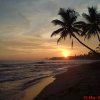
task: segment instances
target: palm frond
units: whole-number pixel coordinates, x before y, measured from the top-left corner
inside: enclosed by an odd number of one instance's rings
[[[85,18],[86,21],[90,23],[91,23],[91,19],[89,15],[85,13],[82,14],[83,18]]]
[[[82,31],[81,36],[85,36],[87,33],[90,27],[89,24],[86,24],[86,25],[82,27]]]
[[[65,25],[64,22],[61,21],[57,19],[56,19],[51,22],[55,25],[65,26],[63,25]]]
[[[63,21],[66,22],[67,22],[66,18],[68,18],[67,14],[65,9],[61,8],[60,9],[58,15],[60,15]]]
[[[98,20],[100,24],[100,15],[97,11],[97,8],[92,6],[93,7],[88,7],[88,14],[84,13],[83,14],[84,19],[85,18],[87,22],[93,23],[96,22],[97,24]]]
[[[81,30],[77,28],[73,28],[73,32],[81,36],[82,31]]]
[[[62,40],[62,37],[60,37],[59,39],[58,37],[57,44]]]
[[[73,38],[72,40],[72,43],[71,44],[73,50]]]
[[[78,15],[78,13],[73,9],[68,8],[67,10],[66,10],[62,8],[60,8],[59,13],[58,13],[61,17],[64,22],[68,23],[76,21],[76,19]]]
[[[57,41],[57,45],[59,41],[60,42],[63,38],[65,40],[68,34],[69,34],[68,31],[69,30],[63,30],[60,35],[60,37]]]
[[[60,28],[56,30],[51,34],[51,37],[53,37],[53,36],[58,34],[63,31],[63,28]]]
[[[93,7],[88,7],[88,11],[90,16],[92,17],[90,18],[94,18],[93,19],[97,17],[96,14],[97,16],[97,7],[95,7],[91,6]]]
[[[84,27],[85,25],[86,27],[86,23],[83,21],[77,21],[79,22],[75,22],[74,25],[73,23],[74,27],[79,28],[79,29]]]
[[[64,39],[68,36],[66,35],[69,35],[69,31],[68,30],[64,30],[64,32],[63,30],[61,35],[64,40],[66,40]]]
[[[96,32],[91,26],[87,32],[86,37],[88,39],[90,39],[93,34],[95,36],[96,35],[95,32]]]

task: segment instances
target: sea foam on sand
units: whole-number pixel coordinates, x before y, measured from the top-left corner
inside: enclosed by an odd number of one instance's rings
[[[44,88],[55,80],[56,79],[52,76],[45,78],[38,83],[32,86],[31,86],[24,91],[24,95],[23,96],[21,99],[22,100],[34,100],[34,99]]]

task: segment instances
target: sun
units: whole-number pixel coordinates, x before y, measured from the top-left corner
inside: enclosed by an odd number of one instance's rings
[[[70,54],[70,52],[68,50],[60,48],[60,51],[63,57],[67,58]]]
[[[67,51],[63,51],[62,54],[66,59],[68,56],[69,56]]]

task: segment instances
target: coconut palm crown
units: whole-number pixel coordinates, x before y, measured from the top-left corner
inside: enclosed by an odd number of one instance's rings
[[[88,14],[84,13],[82,14],[83,18],[87,21],[85,22],[80,23],[81,28],[83,29],[82,36],[85,36],[85,38],[90,39],[92,35],[93,36],[97,36],[100,43],[100,35],[99,37],[100,31],[100,13],[98,12],[96,7],[88,7]]]
[[[55,35],[58,35],[59,33],[60,37],[57,42],[58,43],[61,39],[65,39],[69,34],[70,38],[72,38],[76,32],[79,36],[80,32],[80,30],[74,27],[74,23],[76,22],[77,17],[79,14],[72,9],[69,8],[66,10],[62,8],[60,8],[58,15],[62,16],[61,17],[61,20],[56,19],[51,22],[55,25],[58,25],[62,27],[54,31],[51,35],[51,37]]]

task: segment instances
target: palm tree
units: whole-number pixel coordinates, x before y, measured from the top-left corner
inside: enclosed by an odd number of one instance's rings
[[[81,40],[77,38],[76,34],[79,35],[80,35],[81,29],[80,31],[78,27],[77,27],[79,23],[77,22],[76,21],[77,18],[79,14],[74,10],[69,8],[67,10],[60,8],[58,15],[62,16],[61,17],[61,20],[57,19],[56,19],[51,22],[55,25],[59,25],[60,27],[60,28],[54,31],[51,35],[51,37],[55,35],[58,35],[59,33],[60,36],[58,40],[57,39],[57,44],[60,40],[64,39],[64,41],[69,34],[70,38],[74,38],[80,43],[87,48],[93,52],[97,54],[97,52],[86,45],[80,41]],[[73,41],[72,44],[73,46]]]
[[[86,22],[81,23],[81,25],[83,29],[82,36],[85,36],[85,38],[89,39],[92,37],[90,36],[95,36],[95,34],[98,38],[98,39],[100,43],[100,35],[99,37],[100,31],[100,13],[98,12],[96,7],[88,7],[88,14],[84,13],[81,15],[85,18]]]

